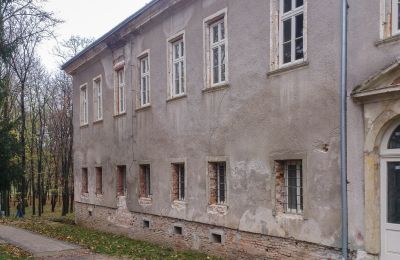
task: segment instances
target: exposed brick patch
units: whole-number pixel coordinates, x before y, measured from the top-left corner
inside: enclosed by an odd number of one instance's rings
[[[216,255],[230,259],[305,259],[309,260],[318,259],[340,259],[340,250],[333,248],[311,243],[296,240],[289,238],[281,238],[241,231],[194,222],[140,213],[130,212],[123,217],[128,224],[129,228],[119,224],[117,217],[110,221],[111,216],[119,214],[116,209],[98,206],[94,207],[91,217],[88,213],[88,207],[93,207],[88,204],[76,202],[75,207],[76,220],[78,224],[105,231],[114,233],[123,234],[135,239],[144,240],[171,247],[178,249],[190,249],[199,250],[212,255]],[[224,243],[216,243],[210,238],[211,230],[219,230],[224,236]],[[174,235],[174,227],[177,223],[184,228],[181,236]],[[151,225],[145,229],[143,227],[143,219],[150,221]]]
[[[283,214],[285,211],[284,202],[285,204],[284,189],[285,184],[284,173],[284,161],[275,161],[275,166],[274,164],[275,172],[275,201],[276,199],[275,210],[276,214]]]
[[[210,205],[218,203],[217,202],[217,171],[216,164],[214,163],[209,163],[208,165],[209,183],[209,203]]]

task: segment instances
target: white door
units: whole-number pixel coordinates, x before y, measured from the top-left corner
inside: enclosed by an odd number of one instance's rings
[[[400,260],[400,153],[398,158],[396,155],[391,158],[385,158],[381,160],[381,259],[386,260]]]

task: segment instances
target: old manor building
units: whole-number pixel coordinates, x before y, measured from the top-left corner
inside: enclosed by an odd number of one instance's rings
[[[178,248],[194,249],[233,259],[340,259],[341,240],[339,150],[340,16],[340,0],[153,0],[62,66],[73,78],[74,128],[74,164],[76,223]],[[359,259],[400,260],[400,2],[396,0],[349,0],[348,85],[348,170],[349,240],[350,256]]]

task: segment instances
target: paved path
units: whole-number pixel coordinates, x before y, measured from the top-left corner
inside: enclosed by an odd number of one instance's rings
[[[80,247],[69,243],[53,239],[37,234],[31,232],[26,230],[14,227],[4,225],[0,225],[0,242],[4,242],[19,247],[24,250],[33,254],[36,259],[62,259],[66,260],[73,259],[117,259],[104,256],[91,254],[89,250]]]

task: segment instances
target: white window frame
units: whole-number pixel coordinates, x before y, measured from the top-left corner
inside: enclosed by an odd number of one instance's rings
[[[296,0],[292,0],[292,10],[285,13],[283,12],[284,0],[279,0],[279,63],[280,67],[283,67],[302,62],[305,60],[306,46],[306,29],[305,31],[306,23],[306,17],[305,12],[306,4],[306,0],[303,1],[303,5],[299,7],[295,8]],[[291,61],[284,64],[283,45],[284,45],[283,38],[284,37],[283,30],[283,22],[289,19],[291,20]],[[296,41],[296,26],[295,17],[299,15],[299,14],[303,14],[303,57],[300,59],[296,59],[295,47]]]
[[[151,102],[150,89],[151,91],[150,76],[150,69],[151,71],[150,62],[150,53],[148,50],[144,52],[138,57],[139,67],[138,65],[139,71],[139,90],[138,94],[139,102],[139,107],[143,107],[150,106]],[[143,71],[143,61],[147,61],[147,70]],[[143,85],[143,81],[144,77],[146,80],[146,86]],[[144,94],[146,94],[146,98],[144,100]],[[146,87],[146,89],[143,88]]]
[[[304,206],[304,174],[301,172],[303,171],[302,164],[302,160],[286,160],[288,161],[284,161],[284,169],[285,191],[285,213],[300,214],[304,213],[303,212]],[[297,208],[296,209],[292,208],[289,208],[289,193],[288,172],[288,166],[291,165],[295,165],[296,167],[296,204]],[[302,201],[301,196],[303,196],[303,200]]]
[[[126,80],[125,69],[124,65],[121,66],[114,69],[115,73],[114,101],[115,103],[115,115],[120,115],[126,113]],[[122,80],[121,82],[121,77],[119,76],[122,76]]]
[[[89,125],[88,124],[88,88],[87,83],[80,85],[80,122],[81,126]]]
[[[228,37],[228,29],[227,8],[226,8],[204,19],[204,38],[205,54],[204,58],[205,62],[205,70],[204,74],[205,82],[205,88],[217,87],[227,85],[229,84],[229,72]],[[224,61],[225,69],[225,79],[221,81],[221,69],[218,70],[219,74],[218,78],[218,82],[214,83],[213,56],[213,48],[219,48],[218,63],[220,67],[222,63],[221,48],[223,45],[224,47],[225,57]],[[212,43],[212,28],[219,25],[218,36],[219,41]],[[224,39],[221,39],[221,33],[220,26],[223,22],[224,34]]]
[[[398,0],[392,0],[392,13],[391,18],[392,16],[392,22],[391,26],[392,30],[392,36],[395,35],[400,34],[400,30],[398,22],[400,21],[398,21],[399,11],[400,13],[399,7],[400,1]]]
[[[94,118],[95,122],[97,121],[101,121],[103,118],[103,111],[102,86],[102,76],[100,75],[93,79],[93,106]],[[97,82],[99,82],[98,86],[97,83]]]
[[[168,48],[168,72],[169,76],[168,83],[168,98],[173,98],[183,96],[186,94],[186,52],[185,35],[183,31],[170,38],[167,40]],[[179,80],[178,92],[176,92],[176,74],[177,76],[175,64],[179,64],[178,70],[180,75]],[[175,46],[180,43],[180,52],[182,52],[182,45],[183,47],[183,54],[181,53],[177,59],[176,56],[176,50]]]

